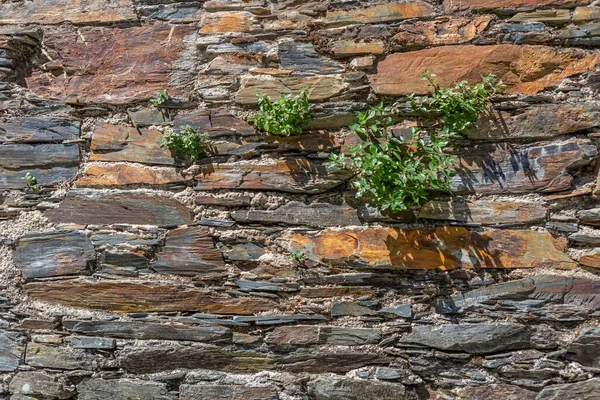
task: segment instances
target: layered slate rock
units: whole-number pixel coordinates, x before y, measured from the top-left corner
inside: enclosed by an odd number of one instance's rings
[[[87,400],[101,400],[105,399],[124,400],[135,398],[151,400],[175,400],[176,396],[169,393],[166,383],[133,379],[107,379],[93,378],[88,379],[77,385],[78,399]]]
[[[12,169],[41,168],[46,168],[55,165],[73,165],[79,163],[79,146],[76,144],[2,144],[0,147],[0,168]]]
[[[537,192],[555,192],[570,189],[573,178],[571,171],[590,163],[598,152],[596,146],[586,139],[573,139],[562,142],[530,146],[517,147],[506,143],[473,145],[459,150],[457,159],[455,163],[455,174],[451,179],[451,189],[457,193],[514,193]]]
[[[400,400],[405,398],[406,391],[404,385],[377,381],[354,379],[342,376],[328,375],[322,376],[308,383],[308,390],[314,400],[357,400],[361,399],[368,400]]]
[[[9,119],[5,122],[0,124],[0,144],[13,143],[60,143],[67,140],[74,140],[79,138],[80,128],[80,122],[68,119],[52,117],[19,117]]]
[[[318,234],[287,234],[282,237],[282,244],[289,252],[302,252],[307,259],[334,264],[347,263],[356,267],[427,269],[435,269],[448,270],[460,267],[467,268],[527,268],[540,267],[571,268],[576,265],[564,252],[567,241],[563,238],[555,238],[545,232],[510,230],[483,232],[472,232],[460,227],[448,227],[432,229],[355,228],[337,230],[327,229]]]
[[[0,372],[11,372],[17,370],[18,367],[22,358],[23,353],[25,349],[25,339],[18,333],[14,332],[0,331]]]
[[[213,385],[199,384],[191,385],[185,384],[180,386],[180,400],[212,400],[220,398],[246,400],[260,399],[261,400],[279,400],[278,391],[275,387],[267,386],[254,387],[250,386],[226,385]]]
[[[484,225],[507,224],[528,224],[544,221],[547,213],[546,208],[541,203],[507,201],[493,200],[495,201],[479,200],[470,201],[463,199],[457,198],[449,201],[429,201],[422,206],[418,213],[419,218],[438,220],[445,220],[469,223],[476,223]]]
[[[92,163],[85,166],[84,175],[75,182],[78,187],[112,187],[136,185],[167,185],[185,182],[187,180],[176,169],[163,167],[150,167],[120,163],[105,164],[103,163]]]
[[[236,103],[245,104],[257,104],[257,94],[264,94],[269,96],[273,100],[278,100],[281,94],[297,94],[303,87],[308,87],[309,99],[312,101],[320,101],[325,100],[340,94],[349,87],[341,75],[295,76],[290,76],[268,75],[263,74],[259,75],[245,75],[241,77],[241,86],[235,97]]]
[[[101,358],[91,354],[82,349],[76,349],[65,347],[58,347],[42,343],[30,342],[27,346],[25,358],[25,363],[30,366],[45,368],[72,370],[80,369],[91,370],[101,366],[102,362]]]
[[[330,60],[316,52],[311,42],[298,42],[291,40],[284,40],[278,43],[279,59],[281,68],[298,71],[324,74],[339,73],[344,71],[343,65]]]
[[[39,24],[59,24],[65,22],[70,22],[76,24],[86,24],[115,23],[131,21],[137,21],[137,17],[131,0],[112,0],[108,1],[91,0],[83,2],[75,0],[71,0],[58,2],[54,1],[35,0],[17,3],[3,3],[0,9],[0,24],[26,24],[34,21]]]
[[[89,263],[95,260],[95,251],[90,239],[75,230],[65,232],[54,232],[35,234],[30,234],[23,236],[18,240],[15,253],[14,262],[21,270],[25,278],[29,279],[68,275],[84,274]]]
[[[25,289],[32,298],[43,301],[79,307],[108,310],[116,312],[147,312],[170,311],[193,311],[224,314],[233,314],[246,315],[273,309],[277,305],[269,300],[248,297],[236,299],[217,295],[209,290],[180,285],[175,285],[138,281],[103,281],[99,282],[79,281],[51,281],[46,282],[34,282],[25,285]]]
[[[600,328],[583,328],[580,333],[580,334],[569,347],[566,357],[571,360],[578,362],[583,365],[590,367],[596,368],[600,367]]]
[[[143,339],[203,341],[208,341],[220,339],[230,336],[230,329],[218,326],[193,326],[178,324],[166,324],[142,322],[114,321],[93,321],[65,320],[62,325],[68,330],[75,333],[93,336],[105,336],[117,338],[132,339]]]
[[[90,161],[123,161],[134,162],[155,165],[173,165],[176,163],[169,149],[165,148],[160,148],[159,143],[163,134],[158,131],[143,129],[139,130],[131,127],[103,123],[96,125],[92,136]]]
[[[537,393],[520,387],[515,385],[503,384],[492,384],[476,387],[459,388],[454,391],[462,398],[467,399],[478,399],[501,400],[535,400]]]
[[[173,122],[176,130],[186,125],[190,126],[198,132],[206,132],[211,137],[234,136],[248,136],[257,134],[255,128],[242,119],[237,117],[226,109],[221,108],[215,109],[205,109],[194,111],[190,113],[177,115]]]
[[[600,391],[600,378],[593,378],[588,380],[574,383],[548,386],[543,389],[536,398],[536,400],[594,400],[598,398],[598,394]]]
[[[423,17],[428,17],[436,14],[433,7],[427,3],[422,1],[408,1],[402,2],[375,5],[361,9],[355,9],[348,11],[339,11],[335,10],[327,12],[326,16],[321,22],[328,27],[355,24],[373,23],[380,22],[396,21],[410,18]]]
[[[200,33],[209,35],[214,34],[234,32],[247,32],[245,33],[257,32],[261,29],[256,18],[252,13],[244,11],[239,12],[227,12],[205,13],[202,19],[200,30]]]
[[[71,192],[60,204],[58,208],[47,210],[45,216],[55,223],[72,223],[84,225],[91,224],[133,224],[144,225],[173,226],[188,224],[192,222],[190,211],[182,204],[176,200],[168,197],[135,193],[105,194],[101,192]]]
[[[482,75],[493,73],[506,84],[509,92],[532,94],[558,85],[566,77],[593,70],[600,60],[597,54],[583,54],[571,51],[557,51],[552,48],[543,46],[493,45],[481,46],[466,45],[462,46],[447,46],[417,51],[391,54],[377,64],[377,72],[370,76],[371,85],[377,94],[388,95],[424,94],[430,91],[426,81],[419,79],[426,68],[436,75],[436,82],[442,86],[449,86],[458,81],[465,80],[472,83],[480,80]],[[458,58],[461,63],[455,63]]]
[[[589,4],[589,0],[520,0],[516,1],[512,0],[468,0],[457,2],[450,0],[444,0],[444,8],[449,11],[457,9],[470,9],[480,11],[496,11],[502,13],[509,13],[519,11],[526,11],[544,7],[573,8],[576,6]]]
[[[279,327],[275,328],[265,339],[265,342],[274,345],[282,346],[289,345],[303,345],[324,344],[335,345],[352,346],[377,343],[381,338],[381,330],[374,328],[352,328],[329,326],[297,325],[299,326]]]
[[[488,27],[491,17],[487,16],[481,16],[470,19],[462,18],[452,18],[448,20],[434,21],[419,21],[412,23],[402,25],[402,30],[395,35],[392,39],[397,50],[404,50],[408,47],[423,47],[437,45],[456,45],[470,42],[474,39]]]
[[[157,24],[136,27],[120,28],[85,27],[76,31],[65,28],[47,32],[44,37],[44,43],[51,60],[43,66],[48,69],[61,69],[61,73],[55,75],[36,69],[26,78],[27,86],[38,95],[62,100],[75,97],[79,102],[120,104],[147,99],[154,96],[159,89],[168,89],[170,94],[175,95],[180,91],[169,83],[176,78],[171,75],[185,76],[191,72],[183,66],[179,67],[178,61],[185,46],[185,38],[192,33],[192,27],[185,25],[177,25],[173,26]]]
[[[324,227],[346,225],[362,225],[355,208],[347,206],[338,206],[327,203],[316,203],[308,205],[298,202],[292,201],[274,210],[237,210],[232,213],[233,220],[243,223],[280,223],[290,225],[304,225],[320,227]]]
[[[26,174],[28,172],[37,179],[38,185],[45,186],[50,186],[62,182],[70,180],[77,175],[78,170],[78,166],[64,167],[59,167],[55,166],[50,168],[27,168],[23,170],[11,170],[0,167],[0,189],[23,189],[27,187],[26,182],[23,178]]]
[[[209,275],[215,273],[225,273],[227,272],[221,251],[216,248],[213,238],[209,234],[208,228],[191,227],[189,228],[182,228],[169,231],[167,235],[166,242],[159,253],[155,261],[152,262],[151,268],[158,272],[171,274],[192,276],[197,275]]]
[[[10,382],[9,388],[12,393],[21,394],[27,396],[55,398],[60,399],[67,399],[72,397],[72,393],[66,389],[61,381],[59,375],[52,375],[42,371],[27,371],[17,373]]]
[[[443,325],[435,327],[429,326],[415,326],[410,334],[402,338],[400,342],[404,344],[417,344],[446,351],[461,351],[473,354],[485,354],[509,350],[528,348],[531,334],[525,325],[515,324],[461,324],[459,325]]]
[[[330,167],[327,162],[313,161],[303,158],[278,159],[275,163],[264,164],[248,163],[214,164],[204,168],[201,175],[195,176],[197,181],[195,188],[199,190],[234,189],[247,190],[269,190],[296,193],[321,193],[340,185],[351,176],[351,172]]]

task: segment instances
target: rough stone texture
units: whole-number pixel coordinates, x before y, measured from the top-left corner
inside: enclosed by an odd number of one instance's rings
[[[203,169],[201,174],[195,177],[197,182],[195,188],[201,190],[234,189],[269,190],[297,193],[320,193],[340,185],[351,175],[346,171],[330,167],[327,163],[300,158],[277,159],[276,164],[259,165],[245,164],[214,164]]]
[[[213,239],[206,228],[191,227],[172,230],[168,233],[165,245],[158,254],[157,259],[152,263],[151,267],[157,272],[192,276],[222,272],[226,272],[225,264],[221,253],[216,247]]]
[[[12,118],[1,124],[0,125],[0,144],[13,143],[59,143],[63,141],[77,139],[79,136],[80,123],[76,121],[62,118],[46,117],[23,117],[19,118]]]
[[[514,385],[500,384],[494,384],[490,385],[486,385],[478,387],[470,387],[457,389],[456,394],[462,399],[485,400],[483,399],[498,400],[535,400],[537,393]]]
[[[30,366],[48,368],[70,370],[82,369],[87,370],[91,370],[99,366],[98,362],[98,358],[80,349],[75,349],[60,347],[39,343],[32,342],[27,344],[27,348],[25,358],[25,363]]]
[[[600,367],[600,329],[596,328],[584,328],[574,342],[569,346],[567,357],[572,360],[578,362],[583,365],[596,368]]]
[[[25,348],[23,338],[22,336],[15,332],[0,331],[0,372],[9,372],[17,370]]]
[[[150,196],[142,194],[109,194],[93,193],[89,196],[78,194],[70,195],[55,209],[47,210],[46,215],[51,221],[72,223],[85,225],[90,224],[119,224],[123,223],[144,225],[175,226],[191,223],[190,212],[186,207],[174,199],[160,196]]]
[[[256,387],[225,385],[182,385],[180,388],[180,400],[210,400],[222,398],[241,400],[279,400],[277,388],[272,387]]]
[[[75,231],[24,235],[19,239],[15,254],[15,263],[21,270],[24,277],[28,279],[85,273],[87,267],[95,258],[95,252],[91,242],[87,237]]]
[[[128,379],[112,380],[92,378],[81,383],[77,387],[79,395],[78,399],[91,400],[98,400],[110,398],[117,400],[125,400],[135,398],[154,400],[173,400],[177,397],[168,393],[167,385],[165,383]]]
[[[185,178],[173,168],[154,168],[117,163],[111,164],[105,164],[93,163],[86,166],[84,172],[85,176],[81,177],[75,182],[78,187],[110,187],[136,185],[160,185],[175,184],[185,182]]]
[[[423,21],[419,21],[409,24],[404,25],[402,30],[396,34],[393,38],[396,50],[401,50],[407,47],[424,47],[434,45],[454,45],[467,43],[473,40],[487,28],[491,19],[489,16],[481,16],[472,19],[460,18],[453,18],[449,20]]]
[[[10,382],[10,386],[9,387],[11,392],[24,395],[38,397],[36,396],[62,399],[68,399],[73,395],[69,391],[65,390],[65,386],[60,380],[60,375],[53,375],[43,372],[31,371],[33,372],[20,372],[16,374]]]
[[[170,85],[171,73],[185,46],[184,38],[192,33],[191,27],[184,25],[171,26],[158,24],[116,29],[97,27],[86,27],[75,30],[60,29],[46,33],[43,41],[52,60],[43,65],[47,69],[63,71],[57,75],[49,74],[40,70],[34,70],[30,77],[26,78],[27,84],[36,94],[62,100],[75,97],[79,102],[121,104],[133,101],[145,100],[155,95],[158,90],[168,88],[173,95],[179,91]]]
[[[536,400],[557,400],[561,399],[566,400],[594,400],[599,398],[600,382],[600,378],[595,378],[586,381],[575,383],[552,386],[544,388],[536,398]]]
[[[131,282],[107,281],[96,283],[81,281],[64,281],[62,282],[43,282],[26,284],[25,289],[31,297],[47,302],[75,306],[123,312],[182,311],[214,312],[225,314],[240,314],[244,315],[271,309],[274,305],[271,301],[251,298],[232,299],[224,297],[217,297],[207,289],[198,289],[193,287],[159,284],[148,282]]]
[[[389,55],[382,61],[378,63],[377,73],[370,76],[371,85],[376,93],[383,95],[403,95],[412,93],[423,94],[430,90],[425,82],[420,79],[422,72],[427,69],[436,74],[436,82],[443,86],[448,86],[457,81],[463,80],[472,81],[479,80],[481,75],[493,73],[506,84],[510,92],[532,94],[557,86],[566,77],[592,70],[600,60],[596,54],[583,55],[572,52],[558,52],[552,48],[541,46],[521,46],[513,45],[479,46],[464,45],[466,46],[449,46]],[[460,58],[460,65],[452,61]]]
[[[417,17],[426,17],[434,15],[434,10],[429,4],[421,1],[406,1],[406,2],[383,4],[373,6],[362,9],[358,9],[349,11],[328,11],[323,23],[327,26],[340,26],[359,23],[369,23],[393,21]]]
[[[489,0],[468,0],[457,3],[452,0],[445,0],[444,5],[445,9],[449,10],[455,8],[469,8],[475,10],[489,10],[503,12],[508,12],[512,10],[526,10],[533,9],[537,7],[559,7],[572,8],[579,5],[585,5],[589,3],[589,0],[516,0],[518,1],[508,0],[495,1]]]
[[[235,116],[225,109],[205,109],[182,115],[178,115],[174,120],[174,128],[180,128],[186,125],[190,126],[198,132],[207,132],[210,137],[232,136],[246,136],[256,134],[255,128],[242,119]]]
[[[309,391],[315,400],[357,400],[361,399],[368,400],[396,400],[405,399],[405,388],[401,385],[387,383],[333,376],[322,376],[309,383]]]
[[[561,238],[555,238],[544,232],[508,230],[479,233],[471,232],[464,228],[450,228],[399,230],[390,228],[372,228],[358,229],[352,228],[341,230],[326,230],[316,235],[290,234],[282,238],[282,245],[291,252],[301,251],[308,259],[322,262],[339,263],[345,262],[358,267],[429,269],[451,270],[458,267],[469,268],[532,268],[537,267],[572,268],[575,264],[564,252],[566,241]]]

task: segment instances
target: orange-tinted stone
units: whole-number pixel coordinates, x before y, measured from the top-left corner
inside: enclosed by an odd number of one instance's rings
[[[466,46],[446,46],[410,52],[391,54],[377,65],[377,73],[370,76],[370,83],[376,93],[383,95],[425,94],[431,90],[425,81],[420,79],[425,68],[436,75],[437,82],[442,86],[449,86],[458,81],[466,80],[472,83],[481,80],[481,76],[490,73],[494,74],[505,83],[509,92],[532,94],[557,86],[563,78],[592,70],[600,61],[600,55],[569,51],[558,51],[550,47],[540,46],[496,45],[484,46],[464,45]]]
[[[110,164],[100,163],[93,163],[86,166],[84,172],[85,175],[76,181],[76,185],[81,187],[108,186],[117,186],[138,185],[142,184],[147,185],[161,185],[177,183],[185,181],[182,175],[173,168],[166,168],[148,167],[119,163]]]
[[[112,23],[130,21],[137,21],[137,16],[133,8],[132,0],[35,0],[29,0],[20,2],[2,2],[0,9],[0,24],[28,24],[32,23],[43,24],[59,24],[63,22],[71,22],[75,24],[85,24]]]
[[[409,24],[402,25],[399,32],[393,37],[393,41],[397,44],[397,49],[403,49],[407,47],[421,47],[441,45],[452,45],[461,44],[469,42],[486,29],[492,18],[489,16],[481,16],[472,19],[462,18],[453,18],[448,20],[432,21],[419,21]]]
[[[401,20],[409,18],[426,17],[431,16],[435,14],[433,7],[427,3],[420,1],[408,1],[404,2],[398,2],[376,5],[362,9],[352,9],[348,11],[328,11],[325,18],[322,22],[327,26],[341,26],[351,24],[358,24],[382,22]]]
[[[572,268],[575,264],[564,252],[567,241],[563,238],[555,238],[544,232],[509,230],[485,232],[473,232],[461,227],[448,227],[432,229],[405,229],[383,228],[327,229],[316,235],[287,234],[282,237],[282,244],[290,252],[301,252],[310,260],[334,264],[347,263],[357,267],[403,269],[432,269],[451,270],[457,268],[524,268],[541,267]]]
[[[260,29],[260,25],[257,23],[256,19],[252,13],[243,11],[241,12],[229,12],[207,13],[203,17],[201,25],[200,32],[206,34],[213,34],[233,32],[252,32]]]
[[[513,11],[532,10],[543,7],[572,8],[576,6],[589,4],[590,0],[444,0],[444,7],[447,11],[461,9],[486,10]]]
[[[590,6],[588,7],[578,7],[574,10],[573,14],[572,19],[574,23],[583,23],[592,21],[600,19],[600,7],[594,6]]]
[[[37,300],[77,307],[108,310],[116,312],[148,312],[171,311],[194,311],[211,313],[247,315],[270,310],[276,307],[275,303],[268,300],[249,298],[234,299],[217,295],[209,290],[180,285],[159,284],[152,282],[134,282],[114,281],[94,282],[79,280],[73,281],[36,282],[25,285],[25,289],[29,296]]]
[[[347,57],[371,54],[383,54],[384,50],[384,44],[381,40],[366,41],[340,40],[335,42],[332,48],[333,54],[337,57]]]
[[[120,104],[147,99],[155,95],[159,89],[167,89],[171,95],[177,95],[182,92],[170,82],[185,81],[182,76],[190,78],[192,73],[184,66],[179,67],[177,63],[185,46],[184,39],[194,31],[190,25],[177,25],[173,26],[157,24],[123,28],[85,27],[75,31],[67,28],[44,32],[44,42],[46,53],[53,59],[39,68],[34,68],[30,76],[25,78],[28,88],[38,95],[62,100],[73,99],[85,103],[103,103]]]
[[[588,267],[599,268],[600,268],[600,250],[596,249],[597,250],[594,250],[590,253],[583,255],[578,260],[580,264]]]
[[[161,132],[152,130],[143,129],[139,130],[135,128],[126,126],[103,123],[96,125],[92,137],[90,161],[120,161],[135,162],[158,165],[174,165],[175,161],[169,149],[160,147],[159,143],[163,135]]]

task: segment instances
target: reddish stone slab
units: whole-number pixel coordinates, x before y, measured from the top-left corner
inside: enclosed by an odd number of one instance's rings
[[[47,53],[53,59],[39,68],[34,68],[30,76],[26,77],[27,86],[38,95],[60,100],[73,99],[85,103],[101,103],[120,104],[144,100],[156,95],[158,90],[167,89],[172,96],[182,92],[169,83],[175,78],[171,74],[190,74],[189,70],[177,66],[177,62],[181,57],[185,47],[184,39],[193,32],[193,27],[186,25],[177,25],[173,26],[157,24],[123,28],[86,27],[76,30],[66,29],[48,30],[44,36],[44,42]]]
[[[469,9],[481,11],[489,11],[512,12],[530,10],[546,7],[567,8],[573,8],[576,6],[589,4],[590,0],[444,0],[444,8],[448,11],[452,11],[460,9]]]
[[[351,24],[358,24],[384,22],[401,20],[410,18],[425,17],[435,15],[435,11],[432,6],[425,2],[421,1],[406,1],[402,2],[395,2],[376,5],[364,8],[355,8],[345,11],[328,11],[326,16],[322,23],[328,26],[341,26]]]
[[[75,182],[78,187],[102,187],[138,185],[165,185],[185,182],[185,178],[174,168],[149,167],[119,163],[106,164],[96,163],[92,163],[85,166],[84,175]]]
[[[474,39],[487,28],[492,18],[489,16],[481,16],[474,18],[457,18],[453,17],[447,20],[423,21],[419,21],[402,25],[399,32],[391,39],[396,45],[396,49],[405,51],[407,47],[420,47],[446,45],[454,45],[467,43]]]

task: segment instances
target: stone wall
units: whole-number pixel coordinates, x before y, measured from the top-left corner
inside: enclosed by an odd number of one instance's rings
[[[0,385],[0,399],[289,400],[492,399],[510,400],[599,399],[600,387],[600,187],[597,176],[600,129],[600,7],[590,0],[416,0],[408,1],[296,0],[13,0],[0,3]],[[327,166],[329,153],[344,151],[357,140],[346,127],[357,111],[382,100],[394,107],[400,135],[416,120],[407,109],[406,94],[427,92],[419,74],[428,67],[443,85],[493,72],[507,84],[507,93],[496,100],[494,118],[482,118],[478,127],[457,142],[453,197],[437,198],[410,212],[387,216],[355,198],[347,173]],[[308,85],[315,118],[303,136],[284,138],[260,135],[246,120],[258,93],[290,93]],[[164,129],[188,124],[211,135],[212,155],[189,167],[157,145]],[[162,113],[147,102],[162,88],[175,99]],[[28,171],[39,180],[41,190],[29,190],[22,178]]]

